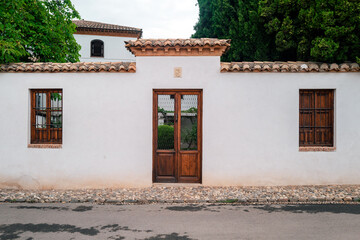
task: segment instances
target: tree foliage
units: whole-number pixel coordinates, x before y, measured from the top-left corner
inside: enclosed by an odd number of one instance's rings
[[[232,45],[229,51],[221,58],[226,61],[234,61],[238,60],[253,61],[257,59],[263,59],[268,57],[270,51],[268,47],[269,41],[265,32],[265,29],[260,21],[258,10],[258,0],[198,0],[199,12],[200,14],[198,23],[196,24],[194,28],[196,32],[192,37],[198,38],[201,37],[226,38],[232,39]]]
[[[230,50],[222,59],[228,61],[246,61],[287,60],[332,62],[355,61],[360,58],[360,0],[354,0],[198,0],[200,12],[199,21],[194,27],[196,31],[193,37],[207,37],[228,38],[232,39],[232,45]]]
[[[39,61],[44,62],[74,62],[79,61],[79,56],[80,45],[76,43],[75,39],[73,35],[76,26],[72,23],[71,19],[80,17],[70,0],[0,0],[0,63]]]
[[[264,21],[266,30],[273,40],[280,59],[288,58],[291,60],[310,60],[334,62],[355,61],[357,56],[360,56],[360,0],[261,0],[259,7],[259,12],[261,17]]]

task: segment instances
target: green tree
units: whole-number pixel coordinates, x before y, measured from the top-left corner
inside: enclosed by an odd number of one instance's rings
[[[360,0],[198,0],[199,10],[199,20],[194,28],[196,32],[192,37],[205,37],[228,38],[232,39],[232,46],[222,60],[229,61],[254,61],[279,60],[320,61],[331,62],[360,61]]]
[[[276,49],[279,57],[284,60],[323,61],[332,62],[355,61],[356,57],[360,56],[360,0],[261,0],[259,7],[259,12],[267,32],[271,36],[272,42]]]
[[[194,27],[195,32],[192,36],[192,37],[197,38],[206,37],[211,38],[216,37],[213,32],[212,27],[212,14],[214,11],[213,1],[211,0],[198,0],[197,6],[198,5],[199,7],[199,19],[195,26]]]
[[[75,31],[76,26],[72,23],[71,19],[80,17],[70,0],[0,0],[0,63],[39,61],[44,62],[74,62],[79,61],[79,56],[80,45],[76,43],[73,34]]]
[[[222,61],[253,61],[259,59],[265,59],[269,60],[269,57],[271,50],[268,46],[269,44],[265,30],[258,14],[258,0],[198,0],[199,12],[199,22],[194,26],[195,32],[192,37],[198,38],[202,37],[225,38],[232,39],[231,49],[222,57]]]

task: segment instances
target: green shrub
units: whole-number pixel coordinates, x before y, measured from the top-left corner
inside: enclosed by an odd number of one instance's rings
[[[173,149],[174,147],[174,128],[173,126],[165,125],[162,125],[158,126],[158,149]]]

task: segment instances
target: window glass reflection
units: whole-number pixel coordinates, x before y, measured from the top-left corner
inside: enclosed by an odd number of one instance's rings
[[[180,149],[183,150],[197,150],[197,125],[198,108],[197,110],[198,104],[198,96],[196,95],[182,95],[181,104],[181,136]]]
[[[158,95],[158,130],[157,128],[158,134],[158,149],[169,150],[173,150],[174,148],[174,115],[175,95]]]

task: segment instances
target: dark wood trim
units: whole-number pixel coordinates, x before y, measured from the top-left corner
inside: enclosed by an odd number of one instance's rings
[[[157,104],[158,95],[156,91],[154,89],[153,91],[153,138],[152,142],[153,140],[152,146],[153,144],[153,160],[152,169],[153,167],[152,176],[152,182],[155,182],[156,174],[156,167],[157,167],[155,159],[156,159],[157,143],[157,131],[158,115],[157,107],[158,103]]]
[[[174,139],[175,155],[175,178],[177,182],[179,178],[179,166],[179,160],[180,156],[179,152],[180,148],[180,143],[179,139],[181,136],[180,130],[181,122],[181,118],[179,115],[179,111],[181,111],[181,98],[178,91],[175,94],[175,100],[174,121],[174,135],[175,141]]]
[[[175,153],[175,150],[170,150],[158,149],[157,148],[156,153]]]
[[[196,150],[179,150],[180,155],[181,153],[185,153],[194,154],[199,152]]]
[[[35,93],[34,91],[30,90],[31,99],[30,100],[31,116],[30,126],[31,132],[30,130],[31,135],[30,138],[30,142],[33,142],[35,138],[35,133],[36,135],[35,128],[33,127],[33,123],[34,125],[36,120],[35,112],[35,108],[33,107],[33,103],[34,104],[36,100]]]
[[[199,94],[201,90],[202,93],[202,89],[153,89],[153,92],[155,92],[159,95],[166,94],[174,94],[178,93],[183,92],[187,94]]]
[[[110,32],[100,31],[92,30],[86,31],[82,30],[78,30],[73,34],[86,35],[90,35],[107,36],[123,37],[140,38],[142,34],[142,33],[123,32]]]
[[[198,106],[198,120],[199,124],[198,133],[199,138],[198,141],[198,148],[199,154],[198,152],[200,159],[199,164],[198,175],[200,179],[199,178],[199,183],[202,183],[202,154],[203,140],[202,142],[203,134],[203,117],[203,91],[201,90],[199,95]]]

